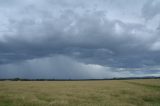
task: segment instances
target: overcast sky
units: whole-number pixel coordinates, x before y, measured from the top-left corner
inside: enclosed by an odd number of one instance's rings
[[[160,76],[160,0],[0,0],[0,78],[13,78],[17,77],[22,78],[76,78],[102,78],[123,77],[146,76]]]

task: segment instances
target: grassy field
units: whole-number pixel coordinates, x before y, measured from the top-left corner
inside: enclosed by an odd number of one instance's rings
[[[147,79],[145,80],[121,80],[87,81],[27,81],[1,81],[0,84],[0,106],[160,106],[160,79]]]

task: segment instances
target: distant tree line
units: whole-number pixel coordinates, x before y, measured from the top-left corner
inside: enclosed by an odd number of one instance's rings
[[[123,77],[111,78],[97,79],[54,79],[56,78],[50,79],[30,79],[16,78],[4,79],[0,79],[0,81],[8,81],[6,80],[11,81],[79,81],[94,80],[126,80],[141,79],[160,79],[160,77],[150,76],[147,76],[143,77]]]

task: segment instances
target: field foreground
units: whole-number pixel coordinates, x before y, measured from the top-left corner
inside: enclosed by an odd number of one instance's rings
[[[0,84],[0,106],[160,106],[160,79],[147,79],[145,80],[113,80],[91,81],[27,81],[1,81]]]

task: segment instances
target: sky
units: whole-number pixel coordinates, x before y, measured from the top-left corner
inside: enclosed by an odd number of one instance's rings
[[[29,78],[33,79],[40,78],[73,79],[89,79],[93,78],[95,79],[119,77],[131,77],[154,76],[160,76],[160,0],[0,0],[0,78]]]

